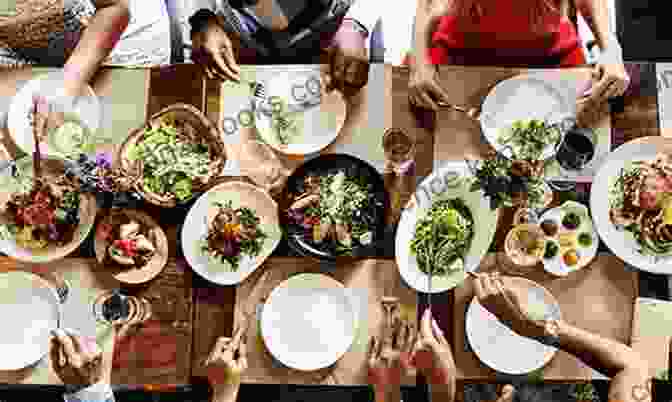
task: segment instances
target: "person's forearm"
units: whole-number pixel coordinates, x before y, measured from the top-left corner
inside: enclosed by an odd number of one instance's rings
[[[216,386],[213,389],[212,402],[234,402],[236,401],[240,386],[239,384],[226,384],[228,385]]]
[[[430,402],[452,402],[455,400],[456,388],[456,381],[455,374],[456,370],[454,360],[451,354],[445,362],[446,367],[442,367],[439,371],[439,378],[429,381],[431,382],[430,389]]]
[[[438,20],[439,14],[435,11],[436,7],[436,2],[441,0],[417,0],[417,5],[414,32],[414,56],[416,64],[429,64],[428,51],[431,41],[431,36]]]
[[[384,388],[378,387],[374,387],[375,402],[401,402],[401,393],[400,386],[394,385],[390,385]]]
[[[609,10],[606,0],[576,0],[577,9],[581,14],[595,37],[598,46],[603,52],[608,49],[612,41],[614,34],[610,25]]]
[[[641,365],[641,357],[628,346],[610,339],[594,334],[561,321],[559,327],[560,349],[575,356],[591,367],[612,378],[624,370],[629,369],[636,368]]]
[[[66,83],[66,94],[73,95],[91,80],[100,65],[109,54],[117,43],[129,23],[130,17],[128,8],[120,3],[98,9],[88,24],[81,37],[75,49],[64,66],[64,71]]]

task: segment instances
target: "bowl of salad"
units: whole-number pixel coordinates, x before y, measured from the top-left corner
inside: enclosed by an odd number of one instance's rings
[[[92,229],[97,211],[95,197],[80,191],[79,184],[65,175],[65,165],[63,160],[52,158],[41,158],[40,165],[41,173],[36,181],[33,175],[33,159],[28,156],[15,162],[14,167],[6,169],[2,172],[1,185],[4,189],[0,194],[0,251],[17,260],[32,263],[45,263],[63,258],[78,248]]]
[[[195,195],[205,190],[213,179],[217,178],[224,167],[226,160],[225,146],[215,125],[201,112],[193,106],[185,104],[174,104],[153,115],[144,126],[133,131],[119,149],[119,160],[123,171],[136,178],[135,190],[149,203],[163,207],[173,207],[191,200]]]
[[[288,180],[286,189],[281,198],[281,216],[289,245],[299,254],[327,261],[333,261],[339,257],[371,256],[374,252],[376,243],[384,236],[385,215],[389,202],[382,177],[375,169],[367,163],[351,156],[340,154],[328,154],[311,160],[300,167]]]

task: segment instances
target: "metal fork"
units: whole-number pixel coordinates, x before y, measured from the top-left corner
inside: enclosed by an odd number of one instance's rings
[[[279,116],[276,118],[276,122],[278,126],[281,130],[286,130],[291,126],[291,122],[284,116]]]
[[[241,79],[241,84],[247,84],[250,88],[253,93],[253,96],[258,99],[265,100],[267,95],[265,86],[260,82],[256,81],[252,81],[246,80]]]

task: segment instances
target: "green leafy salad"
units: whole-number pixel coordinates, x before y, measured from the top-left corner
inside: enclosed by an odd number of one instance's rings
[[[561,134],[559,129],[541,120],[524,120],[516,121],[509,129],[503,130],[498,137],[497,142],[501,145],[510,147],[515,158],[526,160],[539,160],[547,147],[557,144],[560,140]]]
[[[419,267],[422,272],[431,275],[442,276],[461,268],[465,254],[470,246],[473,236],[473,218],[469,209],[461,199],[442,199],[434,202],[426,216],[416,222],[414,237],[411,242],[411,252],[416,256]]]
[[[178,129],[171,125],[161,123],[160,125],[146,130],[142,140],[133,146],[129,154],[130,160],[140,160],[144,162],[142,185],[145,191],[163,195],[171,194],[181,201],[189,199],[193,193],[192,189],[195,179],[208,175],[210,162],[208,145],[195,143],[189,141],[181,135]]]

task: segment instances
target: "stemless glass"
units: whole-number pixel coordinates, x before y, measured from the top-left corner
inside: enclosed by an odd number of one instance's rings
[[[383,136],[383,148],[386,161],[386,170],[390,170],[399,175],[403,175],[414,160],[415,152],[415,141],[401,129],[391,128],[386,131]]]
[[[394,175],[391,196],[391,209],[392,213],[388,216],[388,224],[396,222],[400,216],[402,202],[411,195],[407,193],[412,192],[415,184],[415,177],[409,177],[408,172],[413,165],[415,154],[415,141],[401,129],[391,128],[384,133],[382,143],[385,159],[384,173]],[[401,199],[403,194],[404,200]]]
[[[146,299],[122,294],[119,290],[114,290],[105,292],[97,297],[93,304],[93,313],[97,321],[112,325],[113,324],[123,324],[137,319],[140,323],[149,319],[152,313],[151,309],[151,305]]]

